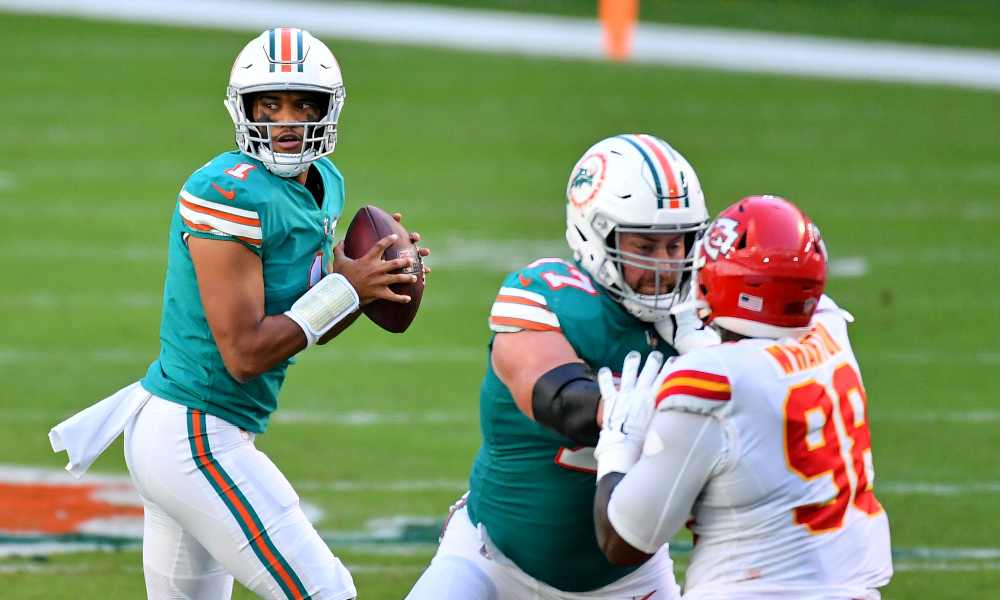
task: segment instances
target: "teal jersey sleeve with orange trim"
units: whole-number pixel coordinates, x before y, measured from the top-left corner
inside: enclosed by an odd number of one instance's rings
[[[493,305],[489,319],[490,329],[496,333],[511,333],[525,330],[554,331],[563,334],[581,359],[593,366],[595,370],[604,365],[621,370],[618,355],[624,356],[628,351],[621,352],[621,348],[646,347],[644,354],[656,348],[668,356],[675,354],[673,348],[660,338],[652,324],[639,321],[624,311],[620,304],[610,297],[577,262],[553,258],[538,260],[507,277]]]
[[[262,213],[266,220],[266,200],[273,190],[269,175],[261,164],[240,153],[226,153],[214,159],[193,174],[185,184],[178,197],[178,208],[184,233],[198,237],[238,241],[260,255],[264,244]]]

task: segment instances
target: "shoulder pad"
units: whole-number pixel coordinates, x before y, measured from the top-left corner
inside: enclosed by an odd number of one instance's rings
[[[263,183],[253,181],[257,166],[249,162],[240,162],[228,153],[219,157],[194,173],[187,181],[179,196],[180,214],[186,225],[195,231],[227,238],[234,238],[256,247],[262,246],[262,234],[260,218],[255,199],[260,195],[260,191],[253,188]]]
[[[590,299],[599,300],[600,294],[590,277],[571,262],[561,259],[549,258],[536,261],[521,270],[508,276],[492,308],[489,322],[491,330],[500,333],[521,331],[525,329],[562,332],[559,315],[572,319],[568,312],[586,312],[585,307]]]
[[[691,351],[675,359],[670,366],[671,371],[664,381],[656,397],[656,410],[678,410],[706,414],[710,414],[728,406],[732,393],[730,379],[724,365],[717,355],[714,348],[699,348]]]
[[[818,316],[825,314],[833,314],[851,324],[854,320],[853,315],[847,311],[839,307],[830,297],[825,294],[822,294],[814,313],[814,319]]]

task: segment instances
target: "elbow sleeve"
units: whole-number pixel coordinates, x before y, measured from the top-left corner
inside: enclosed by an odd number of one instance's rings
[[[601,396],[596,374],[586,363],[568,363],[559,366],[542,375],[534,385],[532,395],[532,409],[535,421],[581,446],[596,446],[600,431],[597,425],[596,417]]]

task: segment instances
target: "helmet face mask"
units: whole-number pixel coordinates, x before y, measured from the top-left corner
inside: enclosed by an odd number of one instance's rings
[[[687,295],[692,277],[694,258],[691,250],[709,222],[701,186],[693,169],[682,156],[660,139],[646,135],[622,135],[603,140],[589,149],[573,169],[567,187],[567,240],[581,266],[628,312],[640,320],[654,322],[669,317],[671,308]],[[652,255],[623,249],[623,237],[631,234],[646,236],[684,235],[684,255]],[[652,294],[640,293],[629,285],[629,274],[638,271],[652,272]],[[673,283],[669,291],[663,291],[663,281]]]
[[[312,161],[332,153],[337,141],[337,124],[344,103],[345,93],[339,66],[334,56],[324,44],[300,29],[274,29],[266,32],[248,44],[237,58],[231,75],[225,104],[234,122],[236,143],[242,152],[262,162],[269,171],[283,177],[294,177],[306,171]],[[253,120],[252,100],[257,94],[268,92],[294,91],[317,94],[326,100],[319,120],[310,122],[266,122]],[[272,130],[279,128],[297,128],[302,138],[300,151],[296,153],[282,153],[275,148]]]
[[[694,265],[693,242],[704,231],[705,223],[699,223],[684,227],[638,227],[623,225],[615,227],[612,234],[614,242],[605,244],[606,260],[614,264],[618,271],[619,284],[608,291],[634,315],[647,314],[660,316],[666,313],[683,299],[687,297],[692,279]],[[644,237],[653,236],[681,236],[684,247],[683,255],[660,258],[623,249],[623,235],[636,234]],[[638,283],[634,274],[637,270],[649,272],[652,276],[651,286],[655,293],[645,293],[633,287]]]

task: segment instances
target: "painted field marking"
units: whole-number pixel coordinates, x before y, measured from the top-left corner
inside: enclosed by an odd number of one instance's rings
[[[931,562],[899,561],[893,560],[893,570],[899,572],[906,571],[989,571],[1000,570],[1000,562],[970,563],[959,563],[957,564],[944,561]]]
[[[0,193],[15,190],[18,186],[18,180],[13,173],[0,171]]]
[[[835,258],[830,260],[828,266],[828,272],[829,276],[837,278],[854,278],[861,277],[867,274],[868,270],[867,260],[863,257],[846,257],[844,258]]]
[[[946,561],[924,562],[905,560],[894,560],[893,567],[896,572],[911,571],[989,571],[1000,570],[1000,562],[968,563],[951,563]],[[78,575],[106,569],[106,565],[55,565],[49,566],[30,563],[24,564],[0,565],[0,574],[30,573],[35,574]],[[415,565],[363,565],[349,564],[344,566],[353,574],[403,574],[422,573],[426,567]],[[381,554],[412,555],[416,553],[402,546],[388,548],[394,552],[371,552],[370,548],[349,547],[349,549],[358,553]],[[123,572],[141,572],[142,568],[137,566],[121,565],[116,570]],[[675,565],[678,570],[685,571],[687,565]],[[437,549],[435,544],[427,552],[432,553]]]
[[[143,527],[143,510],[141,500],[128,476],[97,475],[79,481],[63,470],[9,465],[0,465],[0,536],[5,538],[7,549],[27,547],[34,548],[33,544],[44,541],[52,536],[68,536],[70,542],[101,545],[114,544],[114,540],[141,538]]]
[[[168,249],[166,244],[148,244],[128,243],[122,244],[108,243],[104,244],[89,242],[62,242],[56,243],[37,241],[19,241],[0,244],[0,251],[4,255],[26,260],[49,260],[56,259],[60,261],[102,261],[117,260],[125,262],[154,263],[166,263]]]
[[[433,254],[426,259],[427,265],[435,269],[454,270],[474,270],[498,273],[509,273],[524,267],[540,257],[569,259],[572,255],[564,241],[553,239],[471,239],[444,235],[434,241]],[[145,263],[164,263],[167,257],[167,246],[158,244],[75,242],[52,243],[22,240],[0,244],[0,255],[32,260],[44,260],[117,261]],[[897,248],[871,248],[859,255],[832,259],[829,268],[831,277],[861,277],[868,273],[872,265],[901,265],[995,264],[1000,258],[1000,251],[960,246],[945,246],[918,250]]]
[[[469,363],[484,364],[486,359],[485,343],[482,347],[397,347],[345,350],[333,348],[321,348],[314,352],[306,353],[296,358],[301,363],[357,362],[428,363]],[[61,348],[56,350],[0,347],[0,366],[5,364],[81,363],[79,362],[126,364],[137,362],[152,362],[158,354],[158,348],[109,348],[81,349]]]
[[[272,415],[271,424],[344,425],[349,426],[386,425],[415,423],[432,424],[467,422],[475,422],[479,416],[474,412],[466,412],[454,411],[450,412],[436,411],[421,413],[383,413],[368,411],[360,411],[340,413],[322,412],[295,410],[279,410]]]
[[[967,423],[991,423],[1000,421],[1000,411],[973,411],[963,412],[943,411],[941,412],[929,412],[903,413],[883,415],[879,414],[869,415],[869,419],[874,422],[892,421],[897,422],[920,422],[931,423],[944,422]]]
[[[541,257],[570,259],[573,255],[564,240],[546,239],[521,239],[517,240],[505,239],[469,239],[456,236],[445,236],[435,241],[432,254],[426,260],[428,266],[434,269],[455,270],[465,270],[472,269],[489,272],[508,273],[521,269]]]
[[[469,489],[469,479],[463,479],[455,480],[438,479],[434,480],[365,481],[351,480],[323,481],[300,481],[292,483],[295,489],[306,491],[323,491],[344,492],[365,491],[398,492],[448,491],[463,492]]]
[[[900,349],[901,350],[885,350],[874,352],[861,351],[860,362],[870,361],[900,364],[910,364],[919,365],[944,363],[949,364],[995,364],[1000,363],[1000,352],[978,352],[955,354],[951,354],[947,352],[924,351],[920,350],[913,351]]]
[[[313,35],[381,43],[436,46],[454,49],[604,61],[603,33],[598,19],[562,17],[419,5],[348,2],[313,3],[254,0],[0,0],[0,9],[33,14],[53,14],[135,22],[260,32],[278,22],[308,23]],[[953,86],[1000,90],[1000,53],[992,51],[864,41],[700,27],[639,23],[635,30],[631,61],[641,63],[761,73]]]
[[[117,292],[61,292],[40,291],[36,292],[0,295],[0,306],[14,308],[53,309],[61,310],[69,308],[95,308],[108,307],[146,309],[153,308],[159,310],[162,305],[163,292],[131,292],[127,291]]]
[[[960,496],[978,494],[995,494],[1000,493],[1000,482],[978,482],[956,483],[898,482],[880,482],[876,484],[876,493],[881,494],[920,495],[949,496]]]
[[[35,574],[77,575],[100,571],[105,572],[108,565],[100,564],[50,565],[32,563],[20,564],[0,565],[0,574],[28,573]],[[344,565],[352,574],[362,573],[367,574],[400,574],[419,573],[425,570],[425,566],[413,565],[351,565]],[[142,572],[142,567],[133,565],[118,565],[115,570],[128,573]]]
[[[460,363],[485,364],[487,354],[485,346],[403,347],[390,347],[347,350],[335,348],[321,348],[316,351],[303,354],[296,359],[301,363],[362,362],[370,363],[377,361],[405,364],[414,363]],[[9,364],[82,362],[124,364],[136,362],[152,362],[158,354],[158,348],[136,348],[118,347],[87,349],[60,348],[56,350],[7,347],[0,347],[0,365]],[[929,365],[1000,364],[1000,352],[967,352],[952,355],[945,352],[900,350],[861,351],[860,361],[865,362],[879,362],[895,364]]]
[[[390,347],[359,349],[350,350],[337,348],[322,348],[317,352],[304,353],[296,358],[301,363],[318,363],[351,361],[409,363],[470,363],[485,364],[487,353],[485,342],[482,346],[422,347]]]
[[[60,469],[0,465],[0,556],[40,556],[63,552],[133,549],[140,548],[143,528],[141,503],[128,476],[90,473],[81,482]],[[391,517],[368,520],[363,530],[320,532],[329,545],[367,554],[433,554],[444,519],[443,515],[425,516],[396,515]],[[993,569],[1000,558],[1000,548],[935,548],[894,548],[893,556],[907,566],[902,570],[962,570]],[[421,492],[443,490],[459,493],[468,488],[468,481],[439,479],[380,482],[348,481],[299,481],[292,486],[304,491],[342,491]],[[894,484],[904,493],[969,493],[961,486],[922,486],[918,484]],[[33,565],[0,565],[0,572],[44,572],[44,568]],[[678,556],[689,556],[693,547],[688,540],[671,543],[671,553]],[[322,519],[322,510],[303,502],[303,508],[313,523]],[[971,484],[973,492],[999,492],[1000,484]],[[75,572],[73,566],[67,571],[55,566],[50,572]],[[405,573],[411,567],[388,567]],[[882,484],[880,491],[893,488],[893,484]],[[376,566],[371,572],[387,572]]]

